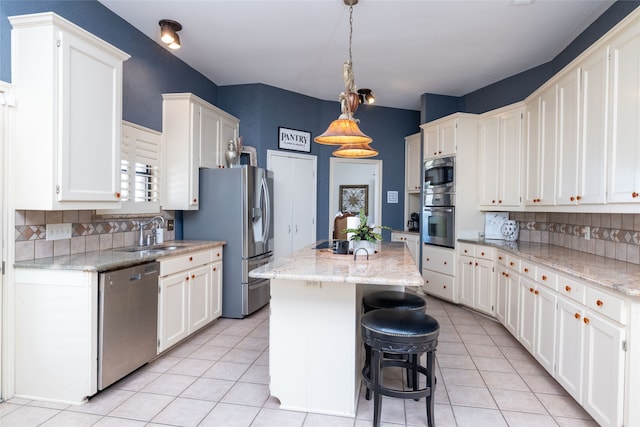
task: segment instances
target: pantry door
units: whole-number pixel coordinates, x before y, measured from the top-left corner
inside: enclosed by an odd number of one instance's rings
[[[271,150],[267,152],[267,169],[274,171],[274,257],[278,258],[316,242],[317,164],[316,156]]]

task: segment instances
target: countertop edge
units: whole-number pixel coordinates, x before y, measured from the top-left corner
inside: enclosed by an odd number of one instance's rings
[[[518,244],[512,244],[515,242],[507,242],[500,240],[458,239],[458,242],[463,243],[487,246],[508,252],[527,260],[540,264],[589,283],[624,295],[630,297],[640,297],[640,284],[636,287],[630,287],[622,283],[611,281],[601,275],[596,276],[592,275],[587,275],[565,264],[565,265],[540,256],[522,251]],[[617,271],[617,274],[625,275],[613,266],[617,265],[624,265],[629,269],[636,269],[640,275],[640,266],[633,264],[575,250],[550,244],[526,242],[521,242],[532,248],[548,248],[559,251],[568,251],[586,259],[593,257],[603,262],[612,265],[612,269]],[[627,274],[625,281],[632,283],[638,283],[637,277],[631,274]]]

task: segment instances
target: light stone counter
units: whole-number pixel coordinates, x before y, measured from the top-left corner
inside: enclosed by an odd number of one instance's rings
[[[270,304],[269,353],[270,394],[280,400],[282,409],[355,417],[363,356],[360,333],[361,298],[367,293],[385,289],[403,290],[407,286],[422,286],[423,280],[404,242],[384,242],[379,253],[367,260],[360,252],[355,262],[352,255],[333,255],[328,249],[313,249],[314,245],[297,251],[250,272],[249,276],[270,279],[271,300]]]
[[[553,245],[527,242],[506,242],[502,240],[491,240],[457,239],[461,242],[495,247],[521,257],[571,275],[591,283],[628,296],[636,297],[640,296],[640,265],[629,263]]]
[[[29,269],[79,270],[84,271],[104,271],[122,268],[171,256],[180,255],[199,250],[206,249],[226,244],[226,241],[199,241],[178,240],[174,241],[167,241],[160,245],[146,247],[145,249],[153,249],[159,246],[180,246],[176,249],[159,252],[126,252],[126,248],[116,248],[105,250],[88,252],[77,254],[52,257],[21,261],[14,263],[14,268]]]
[[[364,252],[359,252],[355,261],[353,255],[334,255],[327,249],[313,249],[317,244],[309,246],[284,257],[279,258],[250,272],[248,276],[259,278],[351,283],[385,285],[416,286],[423,286],[423,279],[404,242],[382,242],[380,254],[372,255],[368,261]]]

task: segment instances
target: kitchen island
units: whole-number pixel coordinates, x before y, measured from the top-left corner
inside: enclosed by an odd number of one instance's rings
[[[422,287],[423,279],[404,242],[383,242],[377,252],[368,257],[360,251],[355,261],[353,255],[335,255],[328,249],[320,248],[315,244],[278,259],[249,273],[251,277],[271,279],[269,371],[271,395],[279,399],[283,409],[296,410],[355,417],[360,383],[360,372],[363,358],[359,326],[362,295],[382,289],[395,289],[402,290],[406,287]]]

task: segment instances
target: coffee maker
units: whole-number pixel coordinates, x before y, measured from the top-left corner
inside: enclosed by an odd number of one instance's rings
[[[413,232],[419,232],[420,228],[419,221],[420,223],[420,214],[417,212],[415,212],[410,214],[410,219],[407,223],[407,230]]]

